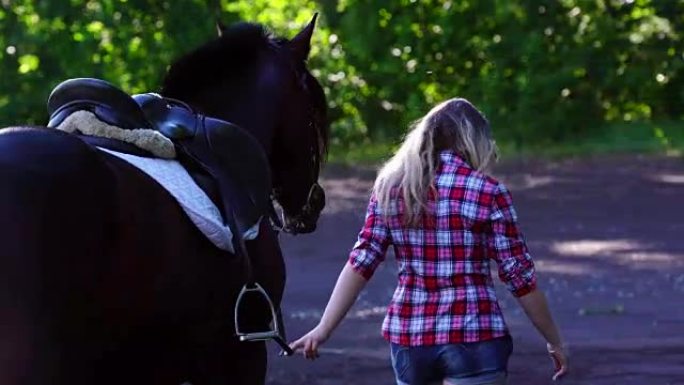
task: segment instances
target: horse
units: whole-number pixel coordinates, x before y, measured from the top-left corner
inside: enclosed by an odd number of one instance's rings
[[[282,209],[283,221],[270,215],[255,223],[259,234],[250,241],[235,233],[232,251],[219,247],[200,231],[164,187],[117,154],[137,151],[133,145],[112,138],[99,140],[80,131],[71,133],[48,126],[14,126],[0,130],[0,385],[178,384],[186,382],[196,385],[265,383],[267,354],[265,341],[242,341],[249,332],[268,329],[272,314],[265,301],[253,301],[238,305],[238,296],[250,279],[266,292],[276,309],[280,304],[286,279],[283,256],[278,241],[279,230],[295,233],[313,232],[324,203],[324,193],[317,182],[328,144],[328,130],[325,94],[306,65],[315,18],[292,39],[273,36],[262,25],[247,23],[219,27],[219,36],[184,55],[169,66],[158,95],[140,95],[130,101],[115,99],[128,113],[117,112],[121,124],[140,116],[153,129],[161,128],[145,108],[150,99],[164,100],[170,111],[191,111],[196,122],[216,124],[229,135],[212,142],[211,154],[189,154],[231,160],[226,167],[248,179],[234,179],[233,196],[245,196],[243,182],[269,188],[267,199],[275,199]],[[220,205],[221,186],[197,161],[198,170],[187,170],[213,203]],[[180,158],[185,139],[169,135]],[[263,154],[265,169],[247,162],[260,157],[253,154]],[[50,102],[71,90],[64,86]],[[108,97],[118,93],[108,88]],[[236,153],[245,159],[229,158]]]

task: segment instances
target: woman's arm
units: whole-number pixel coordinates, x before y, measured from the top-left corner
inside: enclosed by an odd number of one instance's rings
[[[350,264],[346,263],[340,274],[325,310],[322,318],[319,324],[324,332],[327,332],[328,335],[334,331],[356,300],[359,294],[366,284],[367,280],[354,270]]]
[[[528,317],[539,332],[545,339],[548,343],[556,347],[560,347],[562,343],[558,330],[549,310],[544,292],[538,289],[537,289],[521,297],[517,297],[518,302],[524,310]]]
[[[307,334],[290,345],[293,350],[303,351],[306,358],[315,359],[318,355],[318,346],[327,340],[331,334],[348,312],[366,283],[372,276],[379,264],[384,260],[387,249],[390,243],[390,233],[378,208],[377,201],[374,196],[371,196],[367,211],[365,223],[359,234],[358,239],[351,252],[347,263],[340,274],[323,316],[318,325]]]
[[[568,363],[567,358],[559,332],[549,310],[544,293],[541,290],[537,289],[527,294],[517,298],[528,317],[539,332],[547,340],[547,349],[553,361],[555,368],[555,372],[552,378],[555,381],[567,373],[568,369]]]
[[[354,270],[350,263],[346,263],[339,276],[330,298],[323,315],[318,325],[312,330],[304,336],[291,344],[290,347],[296,351],[303,351],[305,356],[310,359],[314,359],[318,357],[317,347],[326,341],[342,320],[356,300],[359,294],[366,284],[367,280]]]
[[[509,289],[518,300],[530,320],[547,342],[547,349],[554,363],[555,371],[553,377],[554,381],[564,375],[567,371],[567,362],[559,333],[549,310],[544,293],[538,289],[535,268],[522,234],[518,226],[516,213],[512,202],[512,198],[506,187],[500,184],[493,197],[490,216],[491,226],[491,232],[488,239],[488,250],[499,266],[499,276],[507,285]]]

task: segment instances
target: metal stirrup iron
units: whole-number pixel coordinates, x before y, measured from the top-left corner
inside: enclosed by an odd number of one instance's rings
[[[272,340],[276,342],[282,349],[281,355],[290,356],[295,353],[288,345],[282,332],[284,330],[280,313],[266,291],[254,278],[251,262],[242,235],[238,233],[235,235],[239,244],[236,249],[243,257],[245,264],[247,282],[242,288],[237,298],[235,305],[234,312],[235,332],[241,341],[263,341]],[[271,314],[271,329],[263,332],[243,332],[240,327],[239,320],[239,312],[240,306],[248,294],[255,294],[260,296],[266,300]]]
[[[270,297],[259,283],[255,282],[250,287],[249,283],[244,285],[238,296],[235,307],[235,330],[237,335],[241,341],[261,341],[274,340],[283,350],[282,355],[289,356],[294,353],[286,342],[281,333],[281,319],[277,310]],[[255,332],[249,333],[241,331],[239,325],[239,307],[245,296],[250,293],[254,293],[259,295],[266,300],[270,309],[272,318],[272,329],[264,332]]]

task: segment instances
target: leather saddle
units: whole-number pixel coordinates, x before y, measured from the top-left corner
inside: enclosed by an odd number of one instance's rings
[[[109,83],[100,79],[84,78],[77,78],[64,81],[54,88],[48,99],[47,107],[50,117],[47,127],[57,127],[67,117],[75,111],[84,110],[94,113],[100,120],[111,125],[125,129],[152,128],[140,107],[128,94]]]
[[[144,128],[158,131],[171,140],[175,145],[179,161],[197,181],[209,179],[212,186],[202,183],[197,183],[214,200],[223,216],[224,223],[230,227],[234,234],[244,234],[264,217],[269,215],[272,209],[270,165],[262,146],[250,133],[238,126],[222,120],[205,116],[194,111],[191,107],[180,101],[164,98],[156,94],[142,94],[131,96],[106,81],[88,78],[69,79],[58,85],[51,93],[47,102],[50,116],[48,127],[56,127],[74,111],[85,110],[92,112],[103,122],[125,129],[137,129]],[[234,242],[242,242],[241,236],[233,236]],[[119,151],[126,146],[115,146],[111,149]],[[235,251],[242,249],[241,245],[236,244]],[[205,176],[197,178],[197,172]]]

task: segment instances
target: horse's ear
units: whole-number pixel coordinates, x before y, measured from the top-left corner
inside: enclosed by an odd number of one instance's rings
[[[305,61],[308,57],[310,50],[310,43],[313,32],[318,14],[319,13],[315,13],[312,19],[306,27],[301,31],[289,42],[289,46],[294,55],[297,60]]]
[[[222,36],[227,28],[220,19],[217,19],[216,22],[216,27],[219,38],[220,37]]]

